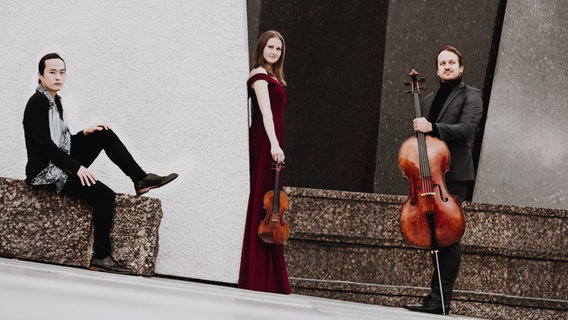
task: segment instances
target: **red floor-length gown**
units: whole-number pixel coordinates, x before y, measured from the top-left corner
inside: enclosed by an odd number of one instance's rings
[[[276,136],[282,148],[283,142],[283,116],[286,99],[286,92],[279,81],[265,74],[254,74],[247,82],[252,103],[252,122],[249,132],[250,174],[250,191],[242,253],[238,287],[252,290],[287,294],[291,293],[285,262],[283,245],[273,245],[262,242],[257,235],[258,225],[265,216],[266,212],[263,207],[263,198],[265,193],[274,188],[274,173],[272,166],[271,146],[263,124],[262,117],[252,85],[256,80],[267,80]]]

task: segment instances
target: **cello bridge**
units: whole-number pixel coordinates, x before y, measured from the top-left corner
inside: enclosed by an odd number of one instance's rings
[[[434,197],[436,195],[435,192],[429,192],[425,193],[421,193],[420,196],[424,198],[425,197]]]

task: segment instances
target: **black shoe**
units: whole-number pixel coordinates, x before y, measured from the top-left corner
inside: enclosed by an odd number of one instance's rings
[[[93,257],[91,261],[89,269],[97,271],[103,271],[130,275],[135,274],[131,270],[121,265],[111,256],[107,256],[107,257],[100,259]]]
[[[172,181],[178,177],[178,174],[172,173],[167,176],[159,176],[150,172],[145,178],[134,183],[135,190],[137,195],[141,195],[151,190],[151,189],[158,188]]]
[[[438,314],[444,314],[443,310],[447,316],[449,313],[450,308],[449,305],[445,305],[444,311],[441,302],[432,299],[426,296],[420,303],[410,304],[406,305],[403,307],[411,311],[427,313]]]

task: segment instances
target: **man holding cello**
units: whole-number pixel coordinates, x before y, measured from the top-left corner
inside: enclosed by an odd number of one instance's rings
[[[446,177],[446,185],[449,192],[457,197],[460,204],[468,194],[475,178],[475,174],[471,146],[474,134],[482,116],[483,110],[481,91],[465,84],[462,80],[461,76],[464,69],[461,52],[453,46],[446,46],[440,50],[436,56],[437,75],[440,81],[440,88],[436,91],[429,94],[423,99],[422,108],[422,116],[413,120],[413,130],[444,140],[449,149],[451,162],[449,171]],[[432,256],[434,267],[431,283],[431,292],[418,303],[405,305],[405,308],[413,311],[440,314],[448,313],[453,289],[458,273],[461,260],[461,252],[459,240],[448,246],[436,248],[438,261]],[[440,273],[440,279],[438,275],[438,265]],[[440,291],[440,282],[442,287]]]

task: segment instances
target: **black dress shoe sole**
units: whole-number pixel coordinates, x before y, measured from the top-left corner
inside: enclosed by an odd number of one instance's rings
[[[417,306],[416,306],[405,306],[406,309],[415,312],[427,313],[434,314],[438,314],[442,315],[444,314],[442,308],[440,307]],[[449,315],[449,307],[446,307],[445,311],[445,315]]]
[[[167,184],[174,180],[178,177],[178,174],[174,174],[176,173],[168,175],[165,180],[158,184],[150,186],[136,190],[136,193],[138,196],[144,194],[148,192],[152,189],[158,188]]]
[[[120,271],[109,269],[104,268],[91,265],[90,267],[89,265],[89,269],[93,271],[98,271],[112,273],[126,275],[133,275],[135,274],[131,271],[130,270],[126,271]]]

